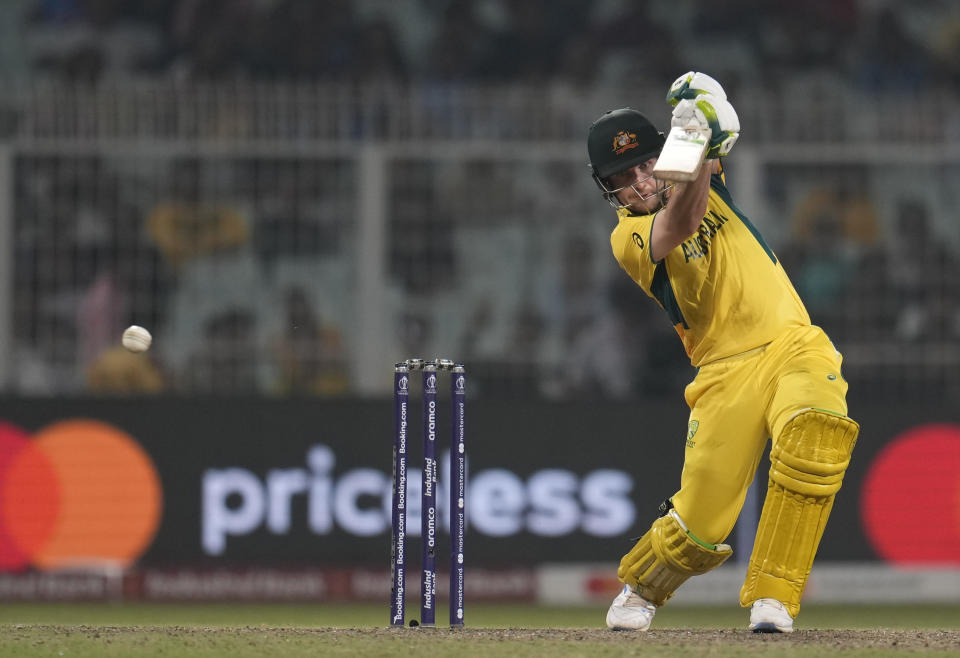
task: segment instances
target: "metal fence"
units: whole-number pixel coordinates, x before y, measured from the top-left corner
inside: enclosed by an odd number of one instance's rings
[[[676,390],[693,374],[667,320],[617,267],[607,244],[614,219],[586,174],[583,140],[587,124],[607,108],[630,104],[666,121],[661,89],[631,93],[557,86],[539,88],[286,86],[269,85],[198,87],[146,84],[120,88],[14,88],[0,109],[0,374],[5,393],[35,396],[162,391],[187,394],[380,395],[389,391],[392,361],[411,356],[449,356],[470,363],[478,395],[627,397]],[[960,387],[960,331],[955,182],[960,179],[960,135],[929,117],[948,116],[949,97],[850,99],[843,89],[796,86],[784,93],[740,90],[743,137],[728,162],[729,182],[739,205],[769,239],[805,299],[815,322],[825,326],[846,357],[846,372],[859,388],[880,394],[954,396]],[[156,338],[149,358],[135,358],[116,348],[124,325],[148,326]]]

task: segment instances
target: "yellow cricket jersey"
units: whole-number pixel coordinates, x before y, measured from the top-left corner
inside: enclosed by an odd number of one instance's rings
[[[692,364],[696,367],[764,345],[788,328],[810,324],[809,315],[775,255],[749,220],[734,204],[721,174],[714,174],[711,179],[706,213],[697,232],[666,255],[661,262],[654,262],[649,251],[651,231],[657,214],[637,216],[624,209],[618,211],[619,221],[611,236],[613,253],[622,267],[667,313],[680,336]]]

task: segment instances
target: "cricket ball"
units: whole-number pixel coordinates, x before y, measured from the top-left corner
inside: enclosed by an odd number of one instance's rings
[[[146,351],[150,346],[152,341],[152,337],[149,331],[142,327],[135,325],[129,327],[123,332],[122,341],[123,346],[131,352],[138,353]]]

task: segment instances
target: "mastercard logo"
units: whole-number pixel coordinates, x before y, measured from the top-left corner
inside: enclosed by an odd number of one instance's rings
[[[863,485],[861,499],[861,515],[866,533],[878,555],[891,563],[905,565],[960,565],[960,425],[929,424],[913,428],[895,437],[878,455],[871,464]]]
[[[72,419],[52,424],[31,435],[17,426],[0,421],[0,571],[21,571],[31,567],[46,570],[108,565],[126,567],[134,563],[153,541],[162,515],[162,486],[152,460],[131,436],[113,425],[93,420]]]

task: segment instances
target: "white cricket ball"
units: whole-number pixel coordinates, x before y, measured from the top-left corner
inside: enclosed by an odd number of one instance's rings
[[[152,337],[149,331],[142,327],[134,325],[127,328],[124,332],[122,338],[122,343],[124,347],[132,352],[137,353],[146,351],[150,346],[152,341]]]

